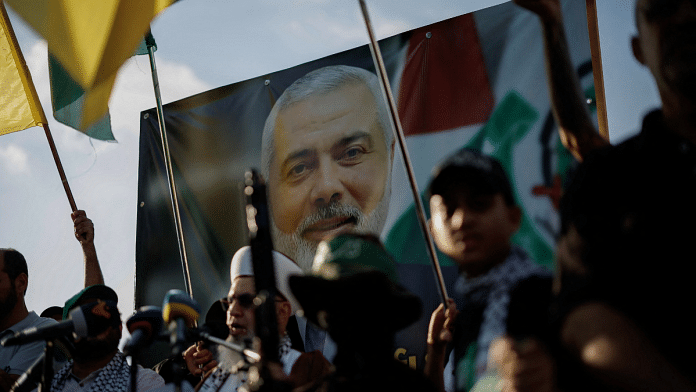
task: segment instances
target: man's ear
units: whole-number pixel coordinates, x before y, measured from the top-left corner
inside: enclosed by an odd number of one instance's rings
[[[286,300],[287,301],[281,301],[276,303],[276,309],[277,321],[280,325],[281,322],[287,324],[288,319],[292,316],[292,308],[290,302]]]
[[[28,285],[28,278],[27,274],[23,273],[20,273],[15,279],[15,285],[17,293],[21,293],[23,297],[26,292]]]
[[[645,62],[643,53],[638,36],[633,36],[631,39],[631,45],[633,54],[637,61],[644,65],[645,65]]]

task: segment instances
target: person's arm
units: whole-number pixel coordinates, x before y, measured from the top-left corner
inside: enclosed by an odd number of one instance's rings
[[[447,310],[444,309],[444,305],[440,304],[432,314],[430,321],[427,338],[427,352],[424,370],[425,375],[435,386],[437,390],[442,391],[446,390],[444,383],[444,375],[446,351],[447,345],[453,340],[452,329],[458,312],[457,312],[454,301],[450,297],[447,304]]]
[[[77,210],[71,214],[74,223],[75,235],[81,246],[83,251],[85,272],[85,287],[97,284],[104,284],[104,280],[98,259],[94,242],[94,227],[93,223],[86,215],[85,211],[81,210]]]
[[[559,0],[513,0],[516,4],[533,12],[539,16],[542,25],[549,90],[552,109],[560,130],[560,136],[564,145],[573,155],[577,159],[581,161],[593,150],[609,144],[596,130],[586,105],[577,75],[571,60],[564,28],[561,6]]]
[[[572,311],[564,321],[561,332],[563,344],[576,356],[596,378],[607,384],[629,391],[694,391],[696,388],[663,357],[639,328],[628,318],[616,310],[605,304],[597,302],[582,305]]]
[[[489,367],[497,369],[500,385],[502,392],[554,392],[558,391],[556,384],[556,364],[544,345],[534,338],[528,338],[521,342],[506,335],[495,339],[492,343],[489,350]]]

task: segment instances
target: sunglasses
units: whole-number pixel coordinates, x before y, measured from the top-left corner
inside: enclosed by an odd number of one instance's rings
[[[232,305],[236,301],[243,309],[251,309],[258,305],[255,301],[257,297],[255,295],[247,293],[243,293],[245,294],[235,295],[229,298],[222,298],[220,301],[224,309],[228,311]],[[275,302],[282,302],[286,301],[284,298],[276,297]]]
[[[255,295],[248,293],[244,293],[246,294],[235,295],[231,297],[222,299],[221,302],[226,310],[229,310],[232,305],[235,301],[244,309],[251,309],[255,307],[254,301],[256,297]]]

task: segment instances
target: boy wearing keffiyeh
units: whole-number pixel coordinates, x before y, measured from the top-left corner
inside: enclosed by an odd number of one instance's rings
[[[506,333],[510,293],[517,284],[533,276],[548,276],[549,272],[530,259],[522,249],[512,244],[511,239],[520,226],[522,212],[515,202],[511,185],[501,164],[496,160],[473,150],[462,149],[447,159],[436,171],[429,188],[432,236],[438,249],[458,264],[460,276],[456,286],[456,300],[449,303],[447,318],[442,304],[433,314],[428,335],[428,358],[425,371],[436,384],[448,391],[468,391],[487,371],[488,348],[493,339]],[[453,340],[454,349],[442,378],[447,344]],[[454,309],[455,301],[459,312]]]

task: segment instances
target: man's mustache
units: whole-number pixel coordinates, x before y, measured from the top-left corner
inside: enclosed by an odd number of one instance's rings
[[[302,236],[307,229],[323,220],[339,217],[344,217],[354,221],[357,226],[363,220],[364,215],[360,209],[355,206],[336,203],[331,203],[331,204],[319,207],[316,212],[304,218],[296,230],[297,235]]]

